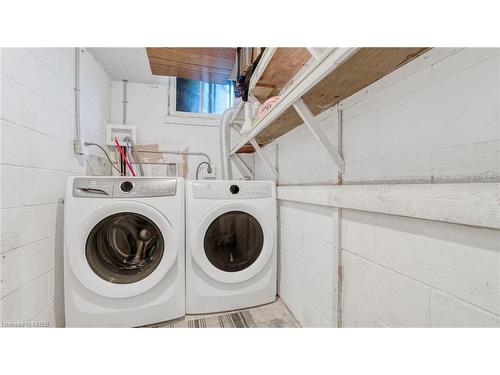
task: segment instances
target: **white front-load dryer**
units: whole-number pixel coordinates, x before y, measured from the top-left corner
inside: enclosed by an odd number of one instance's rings
[[[277,216],[276,190],[274,181],[187,181],[186,186],[186,314],[192,314],[218,312],[244,308],[273,302],[276,298],[277,248]]]
[[[64,241],[64,290],[66,327],[134,327],[177,318],[185,315],[185,197],[184,179],[179,178],[121,177],[73,177],[68,180],[65,200]]]

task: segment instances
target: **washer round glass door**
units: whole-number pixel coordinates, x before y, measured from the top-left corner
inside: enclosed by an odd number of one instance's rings
[[[97,223],[91,231],[86,243],[85,252],[89,266],[99,277],[109,282],[119,284],[127,284],[139,281],[147,277],[158,267],[164,252],[164,240],[161,231],[153,221],[142,215],[132,212],[121,212],[109,216]]]
[[[164,214],[149,205],[132,201],[118,201],[98,208],[88,215],[72,229],[73,235],[68,249],[69,261],[72,271],[81,284],[93,292],[106,297],[119,298],[131,297],[144,293],[152,288],[162,280],[176,262],[179,250],[177,236],[171,224]]]
[[[223,271],[230,272],[237,272],[245,269],[252,265],[257,259],[262,251],[264,240],[264,234],[260,224],[252,215],[242,211],[231,211],[218,216],[209,226],[204,237],[204,248],[205,254],[212,265]]]

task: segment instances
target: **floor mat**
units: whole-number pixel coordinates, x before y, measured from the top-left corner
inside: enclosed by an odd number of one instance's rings
[[[187,320],[161,325],[160,328],[232,328],[256,328],[257,326],[249,310],[242,311],[203,318]]]
[[[242,310],[217,314],[193,315],[188,315],[180,319],[151,325],[148,327],[159,328],[295,328],[300,326],[283,302],[278,298],[276,301],[270,304],[259,306],[253,308]]]

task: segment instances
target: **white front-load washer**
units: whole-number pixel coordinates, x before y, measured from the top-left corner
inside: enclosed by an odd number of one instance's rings
[[[183,178],[117,177],[73,177],[68,180],[65,200],[64,241],[64,290],[66,327],[135,327],[185,316],[185,187]]]
[[[276,190],[274,181],[187,181],[186,186],[186,314],[218,312],[244,308],[276,301],[277,250],[277,215]]]

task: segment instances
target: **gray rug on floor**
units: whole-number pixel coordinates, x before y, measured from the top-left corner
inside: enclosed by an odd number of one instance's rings
[[[195,319],[163,324],[158,327],[162,328],[256,328],[257,326],[249,310],[247,310],[231,313]]]
[[[300,326],[283,302],[278,298],[275,302],[268,304],[242,310],[215,314],[197,315],[188,315],[182,318],[176,320],[149,325],[148,327],[165,328],[291,328]]]

